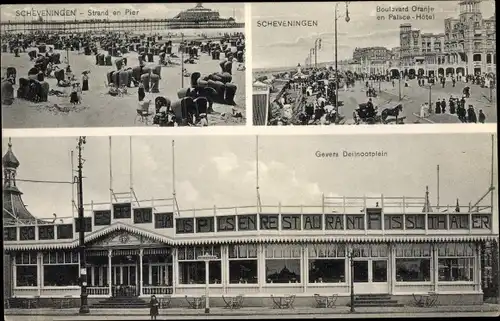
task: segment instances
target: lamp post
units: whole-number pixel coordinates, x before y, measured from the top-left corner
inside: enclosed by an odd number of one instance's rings
[[[315,44],[314,48],[315,58],[315,68],[317,68],[317,53],[318,49],[321,49],[321,38],[317,38],[314,43]]]
[[[211,255],[207,253],[203,254],[205,255],[200,255],[198,256],[198,260],[203,260],[205,263],[205,309],[205,313],[210,313],[209,298],[209,262],[212,260],[216,260],[218,257],[214,255]]]
[[[180,47],[182,48],[181,53],[181,88],[184,88],[184,48],[183,44],[184,40],[184,36],[182,32],[181,34],[181,42]]]
[[[401,74],[400,73],[398,77],[398,81],[399,87],[398,85],[399,89],[398,87],[399,93],[399,101],[403,100],[402,99],[401,94]]]
[[[336,3],[335,6],[335,25],[334,23],[335,29],[335,33],[334,31],[335,39],[334,38],[335,46],[335,83],[336,81],[335,92],[336,95],[335,100],[335,109],[337,116],[339,108],[338,103],[338,89],[339,85],[338,66],[338,35],[337,22],[339,17],[338,16],[338,4],[340,3]],[[350,2],[345,2],[346,4],[346,8],[345,21],[348,22],[350,21],[349,13],[348,8],[348,3]]]
[[[429,107],[432,111],[432,103],[431,99],[432,91],[432,84],[429,83]]]
[[[309,64],[311,68],[312,66],[312,59],[314,54],[316,50],[314,48],[310,48],[312,49],[309,49],[309,57],[311,57],[309,61]]]
[[[350,264],[351,271],[350,274],[350,312],[353,313],[355,312],[354,301],[354,253],[353,249],[350,249],[349,253],[348,251],[348,256]]]
[[[82,155],[83,145],[86,144],[86,137],[81,135],[78,139],[78,206],[79,234],[79,250],[80,254],[81,296],[81,305],[79,311],[80,314],[87,314],[90,312],[89,310],[87,298],[88,297],[87,290],[86,255],[85,257],[85,228],[84,219],[83,196],[83,173],[82,175],[83,162]]]

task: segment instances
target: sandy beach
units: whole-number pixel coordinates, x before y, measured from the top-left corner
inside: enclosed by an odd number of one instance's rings
[[[49,95],[49,102],[33,103],[23,99],[15,99],[13,104],[9,106],[2,106],[3,128],[27,128],[88,127],[141,126],[146,125],[137,121],[138,96],[136,88],[128,88],[128,93],[122,97],[110,96],[106,87],[106,73],[116,69],[114,62],[117,58],[113,57],[113,66],[96,66],[94,55],[87,56],[75,51],[69,51],[69,63],[73,72],[80,81],[84,70],[90,70],[89,91],[83,92],[81,104],[74,106],[70,104],[69,97],[60,97]],[[237,70],[238,63],[233,63],[233,83],[238,87],[235,98],[236,104],[235,108],[242,113],[243,118],[232,118],[232,106],[219,104],[213,104],[214,113],[208,115],[209,125],[243,125],[245,121],[245,72]],[[180,64],[172,67],[162,67],[161,77],[159,89],[161,93],[153,94],[147,94],[151,100],[150,110],[154,110],[154,99],[158,96],[165,96],[173,101],[177,100],[177,92],[181,87],[181,73],[180,58],[172,60]],[[22,53],[16,58],[14,54],[2,53],[2,77],[7,67],[15,67],[17,71],[17,81],[13,91],[17,91],[19,77],[27,77],[29,69],[33,67],[34,63],[30,61],[27,53]],[[183,65],[189,73],[199,71],[203,76],[216,72],[220,72],[219,60],[214,60],[205,53],[200,53],[200,59],[194,64]],[[139,66],[138,54],[134,52],[123,55],[128,58],[128,67]],[[52,89],[69,92],[69,88],[56,87],[56,78],[45,78]],[[54,50],[61,53],[61,63],[60,68],[65,68],[66,51]],[[189,87],[190,78],[184,77],[184,87]],[[159,56],[154,56],[154,62],[146,65],[159,64]],[[178,48],[175,43],[172,52],[177,53]]]

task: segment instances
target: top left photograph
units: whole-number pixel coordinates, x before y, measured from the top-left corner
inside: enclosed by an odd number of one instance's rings
[[[133,127],[137,126],[160,127],[175,127],[240,126],[246,124],[245,61],[245,5],[241,3],[183,3],[97,4],[2,5],[0,13],[1,41],[1,103],[3,128]]]

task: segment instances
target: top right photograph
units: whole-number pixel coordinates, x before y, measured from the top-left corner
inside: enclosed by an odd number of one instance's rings
[[[497,123],[496,35],[495,1],[465,0],[461,1],[392,1],[354,2],[252,3],[253,126],[317,125],[383,125],[460,123],[469,124]]]

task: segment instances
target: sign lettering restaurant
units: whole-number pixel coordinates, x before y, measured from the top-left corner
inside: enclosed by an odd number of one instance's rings
[[[182,298],[188,295],[203,295],[205,290],[205,262],[197,257],[207,253],[217,257],[209,262],[208,278],[211,296],[217,297],[242,295],[255,298],[287,293],[312,301],[315,294],[338,294],[340,299],[348,302],[352,277],[356,294],[387,294],[404,301],[412,301],[412,295],[434,291],[442,297],[464,295],[469,302],[482,301],[481,252],[486,243],[497,239],[498,230],[492,222],[492,206],[482,206],[475,209],[464,206],[437,209],[430,205],[428,190],[422,197],[323,197],[321,205],[314,207],[250,207],[179,210],[172,202],[156,200],[136,202],[109,202],[106,209],[94,209],[95,203],[85,207],[85,221],[60,219],[44,220],[33,217],[25,207],[14,177],[19,164],[10,147],[3,159],[5,179],[4,194],[4,271],[7,275],[4,287],[8,297],[27,298],[80,297],[79,276],[78,232],[83,228],[85,232],[89,302],[125,293],[130,296],[145,297],[154,294]]]

